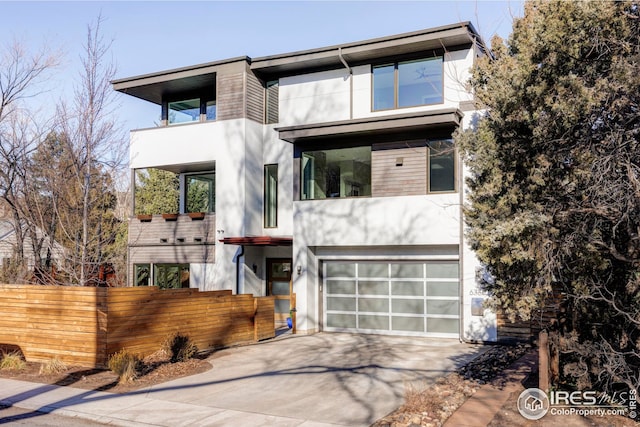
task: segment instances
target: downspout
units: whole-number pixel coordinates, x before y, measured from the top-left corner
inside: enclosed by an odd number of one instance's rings
[[[240,271],[241,262],[240,258],[244,256],[245,252],[245,248],[244,245],[240,245],[240,252],[237,254],[236,259],[236,287],[235,294],[238,295],[239,293]]]
[[[350,119],[353,119],[353,71],[344,58],[342,54],[342,49],[340,46],[338,49],[338,55],[340,60],[349,73],[350,89]]]

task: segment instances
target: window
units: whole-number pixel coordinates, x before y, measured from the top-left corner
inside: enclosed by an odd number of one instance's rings
[[[279,119],[278,102],[279,104],[279,83],[276,79],[276,81],[271,81],[266,83],[265,106],[265,124],[273,124],[278,123]]]
[[[153,269],[153,286],[157,286],[161,289],[189,288],[190,278],[190,273],[189,264],[135,264],[134,269],[135,279],[134,286],[152,286],[152,267]]]
[[[452,140],[442,140],[438,141],[429,141],[429,192],[438,192],[455,191],[455,150]]]
[[[217,111],[217,106],[215,96],[208,95],[203,97],[173,101],[166,103],[166,110],[163,106],[163,120],[166,120],[169,125],[197,122],[204,120],[210,121],[216,119]]]
[[[273,165],[265,165],[264,170],[264,228],[270,228],[277,227],[277,213],[278,183],[278,164]]]
[[[168,103],[168,120],[169,124],[178,124],[199,121],[200,115],[200,98],[192,99]]]
[[[134,286],[150,286],[150,282],[151,274],[150,275],[151,268],[151,264],[135,264],[134,267],[135,275],[135,279]]]
[[[154,286],[157,286],[161,289],[189,288],[189,283],[190,275],[189,264],[154,264]]]
[[[200,174],[191,174],[185,176],[186,190],[186,202],[185,204],[186,212],[202,212],[211,213],[215,212],[215,173],[211,172],[210,173]]]
[[[207,121],[214,120],[216,119],[217,109],[216,100],[211,100],[213,101],[207,101],[206,104],[206,119]]]
[[[301,190],[301,200],[348,197],[371,196],[371,146],[360,147],[302,152],[302,158],[301,177],[302,181]]]
[[[381,65],[373,67],[373,111],[443,103],[443,57],[439,57]]]

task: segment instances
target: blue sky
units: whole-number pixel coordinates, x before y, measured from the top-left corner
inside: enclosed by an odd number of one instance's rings
[[[522,15],[523,1],[424,1],[317,1],[309,2],[287,1],[245,1],[225,2],[221,1],[67,2],[0,1],[0,47],[15,37],[29,48],[36,49],[44,43],[62,51],[61,63],[51,84],[52,90],[40,97],[40,102],[51,104],[55,99],[69,95],[78,70],[79,57],[88,26],[100,13],[104,19],[101,33],[112,42],[112,54],[118,70],[116,77],[120,78],[245,55],[255,57],[308,49],[390,35],[470,20],[487,41],[496,33],[506,38],[511,31],[512,17]],[[120,106],[115,113],[125,129],[151,127],[159,117],[159,107],[123,95],[119,100]]]

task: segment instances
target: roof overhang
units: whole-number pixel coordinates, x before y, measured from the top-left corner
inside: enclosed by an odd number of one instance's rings
[[[460,23],[363,41],[308,50],[256,58],[251,61],[251,69],[267,78],[290,75],[304,70],[315,69],[329,69],[344,66],[341,57],[350,65],[356,65],[387,57],[395,57],[433,50],[452,49],[457,46],[465,47],[478,42],[482,43],[480,37],[470,22],[460,22]]]
[[[293,241],[292,237],[259,236],[258,236],[245,236],[241,237],[227,237],[220,240],[223,244],[239,245],[244,246],[292,246]]]
[[[328,139],[340,136],[358,136],[370,134],[382,135],[403,132],[411,132],[428,131],[440,128],[449,128],[458,126],[463,116],[462,112],[456,108],[451,108],[414,113],[385,116],[378,116],[369,118],[311,124],[276,128],[280,139],[293,143],[304,141],[320,139]]]
[[[216,82],[216,74],[222,68],[228,68],[234,65],[243,67],[251,60],[247,57],[239,57],[213,62],[148,74],[115,80],[111,82],[116,91],[136,97],[160,105],[163,98],[202,91],[210,88],[215,92]]]

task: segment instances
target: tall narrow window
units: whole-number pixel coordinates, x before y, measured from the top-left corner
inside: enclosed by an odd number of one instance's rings
[[[266,83],[265,104],[265,124],[274,124],[279,122],[279,113],[278,109],[279,97],[279,84],[277,80],[275,81],[271,81]]]
[[[429,141],[429,192],[440,192],[455,191],[455,150],[452,140],[443,140],[439,141]]]
[[[278,187],[278,167],[277,163],[272,165],[265,165],[264,170],[264,228],[270,228],[277,227],[277,209]]]

